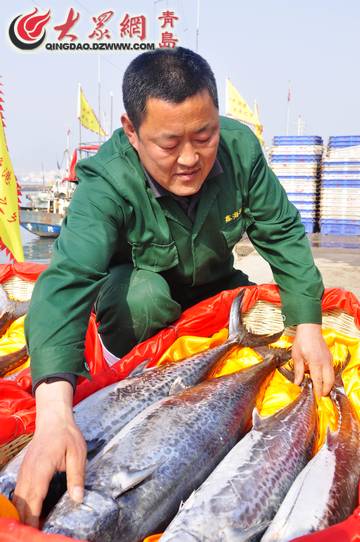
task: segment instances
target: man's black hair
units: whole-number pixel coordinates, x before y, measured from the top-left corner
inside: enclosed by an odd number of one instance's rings
[[[159,49],[141,54],[131,62],[125,72],[122,85],[124,106],[128,116],[137,132],[146,113],[146,103],[149,98],[157,98],[172,103],[180,103],[200,92],[207,90],[212,98],[214,104],[218,110],[218,98],[215,77],[207,61],[196,53],[186,48],[179,47],[172,49]]]

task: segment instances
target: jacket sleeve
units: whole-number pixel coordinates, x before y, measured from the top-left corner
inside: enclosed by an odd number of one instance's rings
[[[84,358],[84,343],[90,313],[98,292],[104,281],[109,264],[115,249],[123,219],[119,198],[109,184],[97,173],[79,166],[76,171],[81,182],[76,189],[62,225],[60,236],[54,244],[51,263],[39,278],[35,286],[28,315],[25,322],[25,330],[31,361],[31,369],[33,381],[37,381],[42,378],[55,373],[71,373],[88,377],[89,373]]]
[[[288,326],[304,323],[321,323],[322,316],[321,309],[321,300],[324,289],[321,276],[314,262],[309,243],[298,212],[294,205],[290,203],[284,190],[279,181],[268,165],[259,144],[256,139],[254,150],[253,163],[249,182],[248,205],[249,219],[250,224],[247,231],[250,239],[261,256],[270,264],[275,280],[279,287],[282,304],[282,310],[284,322]]]

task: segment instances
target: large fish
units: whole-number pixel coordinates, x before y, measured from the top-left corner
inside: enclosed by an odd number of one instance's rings
[[[45,522],[44,528],[45,532],[60,533],[82,538],[89,541],[104,542],[115,540],[119,542],[135,542],[165,527],[176,513],[181,502],[189,496],[207,477],[221,460],[249,428],[257,394],[265,378],[278,366],[289,358],[289,352],[267,349],[263,362],[239,372],[204,382],[158,402],[141,413],[113,438],[88,466],[85,485],[86,489],[84,503],[80,505],[74,505],[66,494]]]
[[[259,539],[277,510],[296,476],[310,459],[313,449],[316,424],[316,407],[311,385],[306,383],[297,399],[270,417],[261,418],[254,409],[253,429],[234,447],[197,491],[188,499],[161,538],[161,542],[233,542],[241,540],[255,541]]]
[[[29,307],[30,301],[19,301],[11,300],[2,286],[0,284],[0,337],[2,337],[7,330],[14,321],[22,316],[27,313]]]
[[[241,310],[241,305],[245,290],[242,290],[234,300],[231,308],[229,320],[229,338],[225,343],[194,355],[182,361],[146,370],[140,375],[128,378],[99,390],[78,404],[74,409],[74,417],[87,443],[90,454],[94,454],[143,409],[159,400],[184,388],[192,386],[204,378],[212,367],[230,353],[232,349],[240,343],[244,346],[267,344],[275,341],[281,336],[282,332],[271,335],[254,335],[246,331],[242,323]],[[10,497],[15,487],[17,477],[26,449],[0,472],[0,492]],[[46,514],[65,490],[65,477],[59,473],[55,478],[50,489],[44,512]]]
[[[339,414],[338,429],[334,432],[328,431],[325,443],[318,452],[297,477],[268,529],[263,537],[261,542],[284,542],[309,533],[326,528],[347,518],[353,511],[358,503],[358,485],[360,477],[360,426],[359,421],[349,401],[343,392],[337,388],[333,396]]]

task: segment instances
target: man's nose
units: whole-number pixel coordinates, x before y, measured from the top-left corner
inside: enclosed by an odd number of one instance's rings
[[[178,164],[183,167],[190,168],[196,165],[199,159],[198,153],[195,150],[191,143],[187,143],[182,146],[181,151],[178,158]]]

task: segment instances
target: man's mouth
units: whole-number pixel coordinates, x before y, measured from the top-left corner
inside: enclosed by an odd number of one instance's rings
[[[192,170],[176,173],[177,177],[178,176],[185,179],[188,178],[190,178],[194,176],[198,173],[200,172],[200,168],[197,168]]]

